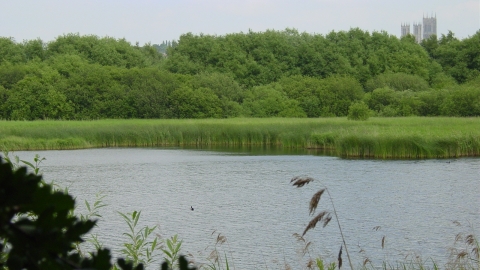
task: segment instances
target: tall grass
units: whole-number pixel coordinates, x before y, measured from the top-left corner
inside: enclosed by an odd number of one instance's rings
[[[172,119],[164,120],[109,120],[87,121],[0,121],[0,148],[11,150],[38,150],[71,149],[106,147],[144,147],[185,146],[202,147],[211,146],[232,147],[259,146],[268,147],[272,146],[288,149],[301,149],[305,148],[329,150],[338,156],[352,158],[445,158],[480,155],[480,118],[440,118],[407,117],[403,118],[372,118],[367,121],[349,121],[345,118],[323,118],[311,119],[279,118],[259,119],[247,118],[225,119],[179,120]]]

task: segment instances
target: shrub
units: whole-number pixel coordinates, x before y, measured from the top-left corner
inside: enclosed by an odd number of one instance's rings
[[[350,120],[359,120],[364,121],[368,119],[370,114],[370,110],[368,106],[363,102],[356,102],[349,106],[348,114],[347,118]]]
[[[47,184],[42,180],[42,176],[32,173],[28,173],[26,167],[15,169],[12,162],[4,163],[0,156],[0,269],[96,269],[112,269],[110,250],[99,248],[88,257],[81,256],[75,249],[76,244],[84,241],[83,236],[91,230],[96,222],[89,219],[81,219],[71,214],[74,209],[75,201],[73,197],[68,194],[53,190],[52,185]],[[132,261],[119,258],[114,269],[133,270],[145,269],[142,263],[133,266]],[[178,257],[180,269],[188,269],[188,263],[184,257]],[[37,168],[40,160],[36,160],[36,165],[21,161],[33,168]],[[168,264],[164,262],[161,269],[169,269]]]

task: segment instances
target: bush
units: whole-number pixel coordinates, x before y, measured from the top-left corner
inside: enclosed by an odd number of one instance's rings
[[[348,114],[347,118],[350,120],[359,120],[364,121],[368,119],[370,115],[370,110],[368,106],[363,102],[356,102],[349,106]]]
[[[83,236],[91,230],[96,222],[89,219],[84,220],[71,215],[75,204],[73,197],[62,192],[54,191],[51,185],[47,184],[42,180],[42,176],[27,172],[27,167],[15,169],[12,162],[4,163],[0,156],[0,269],[47,269],[51,270],[70,269],[90,269],[107,270],[112,269],[111,257],[109,249],[99,248],[88,257],[84,257],[75,250],[75,245],[84,241]],[[133,270],[144,269],[143,264],[134,265],[131,260],[119,258],[114,269]],[[180,269],[188,269],[188,262],[181,256],[179,260]],[[164,262],[161,269],[169,269],[168,264]],[[37,167],[30,164],[32,168]]]

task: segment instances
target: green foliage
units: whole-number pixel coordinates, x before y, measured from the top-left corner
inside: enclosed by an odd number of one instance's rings
[[[89,213],[79,219],[73,215],[75,201],[70,195],[53,189],[52,185],[46,184],[38,173],[38,166],[45,158],[39,158],[37,154],[34,159],[35,164],[19,159],[16,155],[13,161],[5,152],[6,162],[0,157],[0,269],[94,269],[105,270],[109,269],[138,270],[144,269],[143,262],[148,264],[153,261],[152,252],[158,249],[157,238],[152,242],[145,241],[156,227],[150,228],[146,226],[139,231],[135,231],[141,212],[134,212],[129,216],[121,214],[131,229],[130,233],[125,233],[133,243],[125,243],[127,259],[119,258],[114,266],[110,263],[111,255],[108,249],[98,248],[87,257],[78,252],[78,244],[83,242],[83,235],[90,231],[96,223],[90,217],[99,217],[98,209],[104,206],[99,197],[92,207],[86,202]],[[161,269],[169,269],[178,258],[180,270],[190,269],[185,258],[178,255],[181,244],[175,237],[166,242],[173,256],[168,264],[164,263]],[[20,162],[30,166],[35,173],[28,173],[26,167],[19,167]]]
[[[133,45],[125,40],[91,35],[65,34],[48,43],[38,39],[16,43],[12,38],[0,38],[0,118],[10,120],[150,118],[226,118],[246,116],[257,117],[300,117],[347,116],[349,105],[363,98],[363,86],[369,94],[376,89],[388,87],[398,92],[411,91],[396,95],[394,103],[371,109],[381,116],[430,115],[467,115],[453,110],[449,104],[435,104],[432,108],[422,103],[427,95],[419,92],[429,91],[429,87],[439,90],[453,91],[457,83],[465,84],[480,75],[478,47],[480,32],[464,40],[457,40],[452,33],[424,40],[420,47],[410,37],[400,39],[385,32],[367,32],[354,27],[348,31],[331,32],[325,35],[301,33],[294,29],[229,34],[222,36],[183,34],[178,42],[164,42],[161,47],[166,50],[168,57],[159,52],[156,45]],[[448,102],[441,95],[435,102]],[[279,109],[270,103],[279,101]]]
[[[441,113],[444,115],[465,117],[466,116],[476,116],[480,115],[480,88],[473,86],[459,86],[452,89],[446,96],[441,108]]]
[[[45,157],[41,157],[37,154],[36,153],[33,159],[34,164],[25,160],[20,160],[20,157],[15,155],[12,158],[8,150],[4,150],[2,151],[3,153],[5,162],[9,164],[14,171],[18,169],[23,165],[27,165],[27,167],[31,169],[35,175],[39,175],[40,173],[40,164],[46,159]],[[44,184],[43,180],[41,183]]]
[[[204,88],[211,89],[220,100],[220,106],[222,110],[221,118],[236,117],[241,115],[241,108],[240,104],[244,100],[245,91],[232,77],[227,74],[217,73],[202,73],[192,77],[191,82],[193,88],[195,89]]]
[[[183,242],[178,240],[178,235],[173,235],[170,239],[166,239],[165,244],[166,244],[166,248],[162,248],[163,253],[165,254],[164,259],[170,269],[178,269],[179,265],[177,263],[182,243]]]
[[[90,220],[82,221],[68,214],[74,207],[74,201],[71,196],[58,192],[53,192],[51,186],[47,184],[40,185],[43,177],[33,174],[29,174],[24,166],[14,172],[9,164],[0,159],[0,239],[3,239],[6,245],[2,244],[0,248],[0,253],[8,253],[7,261],[1,262],[0,266],[12,269],[53,269],[90,268],[104,269],[111,268],[109,250],[98,250],[88,259],[79,257],[77,253],[72,253],[74,243],[83,241],[81,237],[93,227],[95,222]],[[34,215],[34,218],[17,214],[27,214]]]
[[[151,263],[155,261],[155,252],[160,248],[160,244],[157,236],[153,236],[153,240],[150,240],[153,232],[156,228],[156,226],[151,227],[145,226],[139,229],[137,227],[141,212],[134,211],[134,212],[126,214],[118,212],[122,216],[129,228],[129,232],[122,234],[128,237],[128,242],[123,244],[124,248],[120,251],[125,257],[126,261],[133,264],[135,267],[141,264],[147,266]]]
[[[458,83],[463,83],[479,75],[480,73],[480,49],[478,45],[480,41],[480,31],[477,31],[474,35],[461,41],[457,39],[451,31],[446,35],[441,36],[437,46],[433,48],[431,53],[435,60],[439,62],[446,73],[456,79]]]
[[[27,61],[35,60],[39,60],[41,61],[45,60],[46,56],[45,49],[46,44],[40,39],[34,39],[36,40],[32,40],[24,41],[22,45],[23,45],[23,50]]]
[[[14,65],[8,62],[1,65],[0,66],[0,85],[1,85],[7,89],[11,89],[17,82],[21,80],[26,76],[28,67],[24,65],[18,65],[20,64]]]
[[[305,113],[301,108],[298,101],[290,99],[286,95],[279,84],[273,84],[271,85],[255,87],[248,91],[247,91],[243,106],[246,116],[263,117],[306,117]]]
[[[221,102],[217,95],[209,88],[204,88],[192,89],[186,86],[174,90],[170,96],[172,103],[171,101],[172,111],[172,115],[178,118],[219,118],[222,114]]]
[[[370,110],[368,106],[363,102],[357,102],[350,105],[348,114],[347,118],[350,120],[359,120],[364,121],[368,119],[370,115]]]
[[[230,34],[224,36],[194,35],[190,33],[181,36],[178,46],[169,51],[169,56],[166,62],[166,68],[175,73],[196,74],[207,71],[212,71],[230,74],[242,85],[249,87],[272,83],[285,76],[300,75],[323,78],[335,75],[350,75],[363,84],[369,79],[384,72],[402,72],[410,74],[414,74],[427,79],[429,62],[427,53],[415,43],[398,39],[383,32],[370,34],[356,28],[349,31],[332,32],[325,36],[302,33],[292,29],[281,31],[270,30],[258,33],[250,31],[248,33]]]
[[[100,38],[94,35],[86,36],[81,36],[77,34],[66,34],[68,35],[59,36],[55,41],[51,42],[47,45],[47,52],[48,56],[51,56],[59,54],[69,54],[78,55],[85,59],[91,63],[97,63],[104,66],[113,66],[129,68],[136,67],[145,67],[147,62],[147,55],[153,56],[154,60],[161,59],[160,53],[155,50],[148,50],[148,46],[144,50],[149,52],[145,53],[140,47],[133,46],[124,39],[116,39],[108,37]]]
[[[399,91],[409,90],[416,91],[423,91],[429,88],[427,81],[417,75],[411,75],[403,73],[383,73],[373,78],[367,82],[365,88],[368,93],[374,90],[374,89],[388,87],[394,90]]]
[[[346,116],[350,105],[363,97],[362,84],[369,93],[376,89],[388,87],[398,92],[389,102],[377,102],[375,95],[362,98],[380,116],[433,115],[479,115],[475,107],[470,114],[453,109],[454,99],[445,96],[454,96],[456,81],[463,83],[478,77],[478,33],[466,40],[457,40],[451,32],[438,40],[434,37],[424,41],[421,47],[408,38],[398,39],[383,32],[368,33],[358,29],[330,33],[326,35],[312,35],[289,29],[282,31],[253,32],[216,36],[187,34],[182,36],[178,44],[169,46],[167,60],[151,45],[133,46],[123,39],[103,38],[73,34],[64,35],[47,44],[39,39],[18,44],[8,38],[2,38],[2,60],[0,67],[0,118],[12,120],[127,118],[223,118],[243,116],[260,117],[295,117]],[[429,92],[429,83],[432,88],[452,92],[438,91],[439,97],[433,98],[434,92]],[[434,107],[425,102],[435,99]],[[179,75],[172,72],[192,75]]]
[[[348,113],[348,108],[353,102],[361,100],[364,94],[363,90],[359,82],[355,78],[347,76],[333,76],[325,79],[324,81],[327,91],[331,92],[334,98],[334,99],[331,105],[331,111],[334,115],[339,116],[346,116]]]
[[[14,64],[19,63],[21,63],[25,61],[25,59],[21,45],[16,43],[13,38],[0,37],[0,64],[4,64],[6,62]]]
[[[383,87],[385,88],[378,88],[374,90],[370,93],[367,93],[364,98],[364,99],[368,105],[371,109],[377,112],[381,112],[382,111],[384,107],[397,103],[397,98],[396,94],[394,90],[388,87]]]

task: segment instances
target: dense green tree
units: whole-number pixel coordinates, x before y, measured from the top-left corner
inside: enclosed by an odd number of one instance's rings
[[[452,89],[448,94],[442,104],[441,112],[443,115],[454,116],[480,116],[480,88],[476,87],[468,86],[457,86]]]
[[[25,62],[25,55],[24,53],[21,45],[16,43],[13,38],[0,37],[0,64],[7,62],[14,64],[21,63]]]
[[[438,48],[435,51],[435,58],[442,66],[445,72],[455,78],[459,83],[463,83],[479,75],[480,73],[480,49],[478,45],[480,41],[480,31],[468,38],[463,40],[457,39],[451,31],[446,35],[442,35],[440,39]]]
[[[406,90],[419,91],[427,90],[429,87],[428,82],[419,76],[402,73],[384,73],[380,74],[366,82],[365,89],[368,92],[372,91],[378,88],[388,87],[397,91],[402,91]]]
[[[370,93],[367,93],[364,98],[364,100],[369,107],[371,109],[377,113],[380,113],[386,107],[390,105],[395,105],[397,104],[397,100],[398,98],[394,90],[388,87],[384,87],[382,88],[378,88],[374,90]]]
[[[363,89],[361,85],[355,78],[347,76],[333,76],[327,78],[323,80],[324,85],[325,83],[326,90],[333,94],[334,101],[331,105],[331,111],[334,115],[339,116],[346,116],[348,113],[348,108],[353,102],[361,100],[363,97],[364,93]]]
[[[105,65],[129,68],[136,67],[145,67],[148,63],[152,64],[162,59],[161,54],[149,45],[143,48],[137,46],[133,46],[124,39],[116,39],[109,37],[100,38],[94,35],[85,36],[81,36],[77,34],[68,34],[59,37],[54,41],[47,44],[47,54],[49,57],[60,54],[67,54],[78,55],[85,59],[90,63],[96,63],[101,65]],[[146,56],[151,56],[148,60]]]
[[[45,60],[46,56],[46,49],[45,51],[46,44],[40,39],[34,39],[36,40],[32,40],[24,41],[22,45],[23,45],[23,49],[26,60],[29,61],[33,60],[38,59],[42,61]]]
[[[272,84],[268,85],[254,87],[246,93],[246,97],[243,103],[243,107],[245,111],[245,116],[254,117],[306,117],[306,113],[302,110],[298,101],[289,98],[282,89],[281,84]]]
[[[441,111],[446,95],[448,95],[448,90],[442,89],[431,89],[433,90],[419,92],[418,95],[420,102],[420,106],[418,109],[418,115],[423,116],[438,116],[442,114]]]
[[[368,119],[370,115],[370,111],[371,112],[369,108],[364,102],[360,101],[361,102],[356,102],[349,106],[348,114],[347,118],[350,120],[359,120],[364,121]]]
[[[398,97],[398,106],[397,104],[398,111],[398,115],[401,116],[409,116],[418,115],[419,111],[419,110],[423,104],[419,98],[418,94],[410,90],[404,90],[406,91],[395,92]]]
[[[240,104],[243,100],[244,96],[244,89],[230,76],[226,74],[218,73],[203,73],[192,77],[191,83],[194,89],[203,88],[209,88],[217,95],[221,102],[221,106],[223,114],[222,116],[223,118],[239,116],[241,113],[241,108]]]
[[[217,95],[209,88],[203,88],[193,89],[187,86],[184,86],[174,90],[170,96],[173,116],[177,118],[218,118],[222,116],[221,102]]]
[[[57,81],[60,80],[60,75],[53,70],[41,70],[44,72],[36,76],[30,76],[26,77],[17,83],[7,95],[8,97],[2,107],[7,114],[5,118],[15,120],[57,119],[68,119],[72,117],[73,109],[70,102],[67,102],[65,95],[57,90],[55,86]]]
[[[169,118],[173,117],[173,112],[171,111],[170,94],[188,81],[190,77],[186,76],[176,75],[172,73],[154,68],[144,68],[142,69],[136,68],[125,71],[120,82],[126,87],[126,95],[127,103],[134,109],[130,117],[137,118]]]
[[[292,76],[283,78],[277,82],[281,85],[283,90],[290,99],[294,99],[298,101],[299,105],[308,117],[333,116],[332,105],[334,102],[334,92],[328,91],[325,85],[321,79],[303,76]]]
[[[219,117],[256,116],[260,117],[275,116],[347,116],[350,105],[362,100],[378,115],[391,116],[414,115],[478,115],[475,106],[464,104],[461,95],[472,96],[475,91],[466,88],[479,88],[480,68],[480,31],[468,38],[459,41],[452,32],[438,37],[433,36],[417,45],[411,35],[400,39],[385,32],[367,32],[354,27],[348,31],[331,32],[325,35],[301,33],[294,29],[229,34],[222,36],[185,33],[177,42],[167,42],[166,58],[153,44],[133,45],[123,39],[90,35],[66,34],[47,44],[38,39],[16,43],[12,38],[0,38],[0,116],[5,119],[57,119]],[[455,109],[457,103],[471,111]],[[193,104],[197,98],[201,104]]]
[[[12,88],[17,82],[21,80],[26,76],[27,72],[27,68],[25,65],[17,64],[14,65],[8,62],[1,65],[0,66],[0,85],[1,85],[8,89]]]
[[[420,44],[426,51],[432,59],[435,59],[437,54],[436,53],[437,48],[438,50],[439,44],[437,36],[438,35],[431,35],[429,38],[425,39],[422,40]]]

